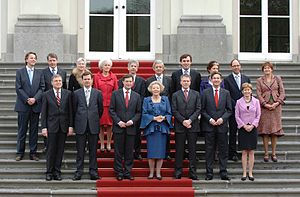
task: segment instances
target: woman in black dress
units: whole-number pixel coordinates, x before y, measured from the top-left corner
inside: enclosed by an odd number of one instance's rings
[[[74,91],[81,88],[82,86],[82,74],[87,70],[89,70],[86,67],[86,60],[83,58],[81,57],[77,59],[76,63],[76,67],[73,69],[71,74],[69,78],[69,82],[68,89],[73,92]]]

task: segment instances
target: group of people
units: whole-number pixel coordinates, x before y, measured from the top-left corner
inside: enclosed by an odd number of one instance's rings
[[[271,137],[272,147],[271,160],[277,163],[276,150],[277,138],[283,135],[281,120],[281,107],[284,103],[285,97],[283,83],[280,77],[273,74],[274,67],[269,61],[262,65],[263,76],[257,79],[256,88],[257,99],[252,94],[253,89],[248,77],[241,73],[241,63],[236,59],[232,60],[230,65],[232,73],[223,79],[218,61],[210,61],[207,67],[208,77],[202,80],[199,72],[191,68],[192,62],[192,56],[184,53],[180,58],[181,69],[173,72],[171,78],[164,74],[164,63],[160,60],[155,60],[153,64],[154,75],[146,80],[138,76],[139,61],[134,60],[128,61],[128,73],[119,80],[111,71],[113,64],[111,60],[103,60],[99,62],[99,72],[94,75],[86,68],[86,61],[83,57],[78,59],[69,79],[68,90],[66,80],[66,72],[58,67],[58,59],[55,53],[50,53],[47,57],[49,67],[39,70],[34,68],[37,61],[37,56],[34,52],[30,52],[25,55],[25,66],[16,72],[16,87],[17,97],[15,109],[18,113],[18,129],[16,162],[24,158],[26,136],[29,122],[29,137],[30,159],[38,161],[37,148],[39,113],[41,113],[42,134],[45,138],[46,160],[46,180],[62,180],[61,173],[61,167],[66,137],[76,133],[76,171],[72,180],[80,180],[83,174],[84,154],[88,143],[89,159],[89,174],[91,180],[100,179],[97,169],[97,145],[100,138],[100,152],[110,152],[112,148],[111,142],[113,136],[114,142],[114,170],[116,179],[120,181],[124,179],[135,180],[131,172],[135,159],[141,160],[141,134],[145,135],[147,142],[147,157],[150,171],[148,178],[162,180],[161,169],[164,159],[170,158],[170,130],[174,128],[175,134],[175,155],[174,178],[181,179],[183,172],[183,161],[187,150],[189,163],[189,179],[198,180],[196,169],[197,158],[196,153],[197,137],[202,134],[205,138],[206,180],[213,180],[213,169],[216,152],[219,162],[219,172],[221,180],[230,180],[227,171],[227,160],[238,161],[237,142],[238,138],[238,149],[242,151],[242,160],[243,174],[241,180],[253,180],[254,151],[257,145],[257,134],[262,135],[265,153],[264,161],[269,162],[268,144]],[[105,144],[105,135],[107,139]]]

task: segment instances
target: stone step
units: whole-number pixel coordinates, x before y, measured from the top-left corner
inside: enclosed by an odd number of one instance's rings
[[[29,160],[27,158],[19,162],[15,162],[14,158],[6,159],[0,159],[0,168],[6,169],[10,168],[16,168],[17,170],[21,165],[23,169],[27,169],[36,168],[44,169],[46,166],[45,153],[44,155],[40,155],[40,159],[39,161],[35,161]],[[255,163],[255,170],[263,170],[267,169],[271,170],[290,169],[299,169],[300,160],[281,160],[281,158],[278,158],[278,162],[272,162],[270,159],[270,162],[265,162],[261,159],[262,160],[256,160]],[[66,170],[70,169],[75,171],[76,169],[76,162],[75,157],[72,159],[63,159],[62,164],[62,169]],[[231,161],[228,161],[228,168],[237,169],[242,167],[241,161],[235,162]],[[197,168],[200,169],[205,169],[205,160],[201,160],[197,162]],[[108,158],[104,158],[105,162],[104,167],[104,168],[108,167],[106,165],[108,161],[111,161],[111,164],[113,164],[113,159]],[[87,156],[85,161],[84,162],[86,167],[88,167],[89,162],[88,160],[88,156],[86,155]],[[138,163],[140,161],[134,161]],[[101,164],[101,159],[99,159]],[[101,169],[101,165],[100,163],[100,167]],[[146,159],[143,160],[146,161]]]
[[[300,189],[296,188],[280,189],[274,189],[270,190],[269,188],[265,189],[226,189],[228,190],[220,189],[216,189],[200,190],[196,190],[194,196],[197,197],[203,196],[216,197],[230,197],[237,196],[250,197],[257,196],[272,197],[276,196],[285,197],[296,197],[300,195]]]
[[[193,181],[193,186],[195,190],[219,189],[227,189],[225,190],[232,189],[236,189],[245,188],[249,189],[251,188],[258,189],[262,189],[269,188],[267,189],[275,188],[273,189],[280,188],[299,188],[300,180],[300,179],[279,179],[281,180],[275,179],[266,179],[260,178],[262,179],[255,179],[255,181],[251,181],[247,180],[246,181],[242,181],[238,179],[234,179],[230,181],[223,181],[216,179],[210,180],[212,181],[207,181],[203,180]]]
[[[0,92],[3,93],[15,93],[16,92],[15,87],[16,86],[0,86]]]
[[[12,168],[0,169],[0,173],[1,179],[40,179],[45,180],[45,168],[25,168],[23,169],[21,165],[19,168]],[[269,169],[257,170],[254,168],[253,174],[256,180],[268,178],[269,179],[299,179],[300,175],[300,169],[277,169],[279,170]],[[228,168],[228,175],[234,180],[240,180],[242,173],[242,167],[238,168]],[[69,180],[73,178],[76,169],[62,169],[62,176],[63,180]],[[200,180],[205,180],[205,171],[204,167],[196,170]],[[217,167],[214,170],[214,179],[216,180],[220,179],[218,173],[219,171]],[[100,168],[100,177],[101,175],[101,169],[105,171],[111,171],[113,168]],[[88,168],[84,168],[85,176],[88,172]],[[162,171],[165,169],[162,167]]]
[[[4,99],[14,100],[15,102],[16,98],[16,93],[14,92],[10,92],[6,93],[4,92],[0,92],[0,100],[6,100]]]
[[[48,188],[42,189],[38,189],[33,188],[29,189],[13,189],[15,190],[9,189],[0,189],[0,196],[11,197],[25,197],[40,196],[63,197],[69,197],[67,196],[74,197],[97,197],[97,190],[85,189],[46,189]]]

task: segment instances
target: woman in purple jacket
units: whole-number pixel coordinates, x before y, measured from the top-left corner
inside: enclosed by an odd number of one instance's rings
[[[252,96],[252,85],[248,83],[242,84],[242,89],[243,97],[238,100],[236,104],[235,111],[235,116],[238,127],[238,144],[239,150],[242,150],[242,159],[243,175],[241,179],[244,182],[247,178],[247,166],[249,166],[249,173],[248,176],[249,180],[254,181],[253,173],[254,159],[254,151],[257,145],[257,128],[259,121],[261,113],[260,105],[259,100]],[[249,165],[248,165],[248,157],[249,159]]]

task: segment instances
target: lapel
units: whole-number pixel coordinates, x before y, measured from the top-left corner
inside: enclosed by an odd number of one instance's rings
[[[185,98],[184,92],[182,91],[182,89],[180,89],[180,95],[183,101],[184,101],[184,103],[188,103],[188,101],[190,97],[190,91],[188,92],[188,97],[187,100]],[[192,90],[190,89],[190,90]]]
[[[219,93],[219,101],[218,99],[219,103],[219,107],[220,105],[224,100],[224,91],[221,87]]]
[[[126,108],[124,94],[123,93],[123,89],[124,88],[120,89],[118,93],[119,97],[119,98],[121,102],[124,107],[125,108]]]
[[[26,65],[23,69],[23,71],[21,73],[26,79],[29,86],[30,88],[31,86],[30,81],[27,70]]]
[[[55,95],[53,90],[51,87],[50,92],[50,98],[51,98],[53,103],[55,104],[56,108],[58,108],[56,97],[56,95]],[[62,100],[61,101],[62,103]]]
[[[37,72],[36,68],[34,68],[32,82],[32,86],[33,90],[35,86],[36,87],[38,85],[40,84],[38,83],[34,83],[37,82],[35,81],[40,82],[36,80],[38,77],[38,70]]]
[[[271,88],[275,81],[275,77],[273,75],[270,85],[268,85],[267,80],[265,76],[262,76],[262,81],[266,87],[270,90],[271,90]]]
[[[85,107],[88,107],[87,104],[85,95],[84,88],[81,88],[80,92],[81,90],[81,95],[80,93],[81,96],[82,101],[83,100]],[[91,100],[91,97],[90,98]]]
[[[216,103],[215,105],[214,93],[212,85],[209,89],[209,100],[210,98],[213,104],[214,109],[217,110]],[[221,92],[221,88],[219,92],[219,96],[218,105],[220,106]]]
[[[231,76],[230,77],[231,81],[234,85],[237,90],[239,90],[239,88],[236,82],[232,73],[231,72]],[[241,79],[242,81],[242,78]]]
[[[61,95],[60,102],[60,106],[63,106],[65,103],[66,99],[65,96],[66,98],[66,93],[62,87],[61,90]]]

